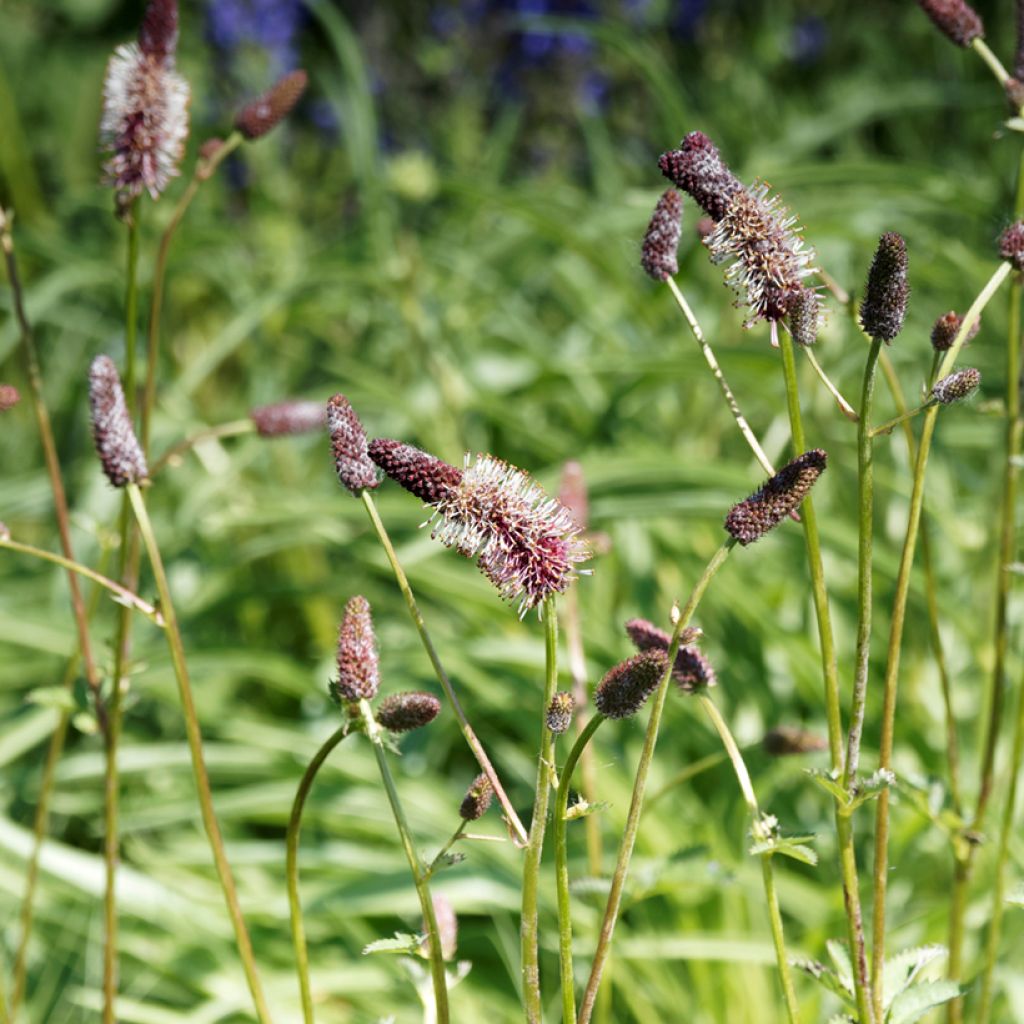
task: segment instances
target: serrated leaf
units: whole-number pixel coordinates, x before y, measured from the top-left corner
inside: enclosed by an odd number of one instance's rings
[[[819,982],[824,987],[834,994],[838,996],[850,1005],[854,1005],[852,992],[845,987],[836,972],[818,961],[794,959],[792,962],[794,966],[803,971]]]
[[[586,817],[592,814],[600,812],[606,809],[611,805],[607,802],[601,802],[589,803],[584,800],[580,800],[567,810],[565,817],[566,821],[574,820]]]
[[[895,774],[886,769],[880,769],[868,777],[857,781],[855,796],[849,801],[849,810],[852,812],[867,802],[874,799],[882,792],[889,789],[895,784],[896,780]]]
[[[808,775],[820,786],[837,800],[844,809],[848,805],[849,795],[838,779],[834,777],[832,772],[820,769],[805,769]]]
[[[826,941],[826,948],[836,968],[838,975],[844,986],[851,994],[854,990],[852,964],[847,946],[839,940],[831,939]]]
[[[393,938],[387,939],[380,939],[370,943],[362,949],[362,955],[370,955],[382,953],[389,954],[404,954],[419,955],[421,945],[425,939],[425,935],[414,935],[406,933],[396,932]]]
[[[955,982],[947,979],[919,984],[906,990],[894,1000],[887,1019],[887,1024],[912,1024],[920,1019],[928,1010],[945,1003],[958,996],[961,992],[960,986]]]
[[[1024,907],[1024,881],[1014,886],[1006,896],[1006,902],[1012,905]]]
[[[947,949],[938,943],[908,949],[895,954],[886,960],[883,970],[883,1005],[887,1009],[891,1006],[897,996],[910,987],[922,969],[929,964],[947,955]]]
[[[819,861],[816,852],[806,844],[806,840],[812,840],[814,836],[796,836],[792,837],[777,837],[752,844],[748,852],[753,855],[779,854],[815,867]]]

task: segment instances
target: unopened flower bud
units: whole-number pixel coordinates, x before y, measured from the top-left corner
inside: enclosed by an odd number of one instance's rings
[[[99,355],[91,363],[89,378],[89,396],[94,443],[104,471],[112,485],[119,488],[148,479],[148,467],[135,433],[116,366],[108,356]]]
[[[337,473],[340,482],[355,496],[362,490],[371,490],[379,486],[376,469],[369,455],[365,431],[356,413],[344,395],[336,394],[327,403],[326,421]]]
[[[324,429],[327,417],[327,409],[322,402],[294,400],[271,404],[252,409],[249,415],[259,434],[263,437],[268,438],[306,433]]]
[[[355,702],[361,699],[371,700],[377,694],[379,687],[379,663],[376,638],[373,626],[370,605],[364,597],[356,595],[347,602],[339,632],[337,651],[338,678],[330,684],[330,695],[339,703]]]
[[[1017,221],[1004,230],[999,241],[999,252],[1002,259],[1011,263],[1015,270],[1020,271],[1024,270],[1024,221]]]
[[[654,280],[661,281],[678,273],[677,251],[681,235],[683,201],[680,193],[671,187],[659,198],[643,239],[641,251],[641,264],[645,272]]]
[[[958,46],[967,47],[975,38],[984,37],[984,27],[981,19],[975,10],[962,0],[918,0],[919,5],[939,30]]]
[[[572,694],[568,691],[559,691],[553,697],[546,711],[546,726],[554,735],[561,735],[568,731],[571,725],[573,712],[575,707],[575,701]]]
[[[376,719],[380,725],[392,732],[401,733],[424,727],[432,722],[439,715],[441,708],[440,701],[432,694],[420,691],[410,691],[387,696],[381,703],[376,713]]]
[[[301,69],[290,72],[281,78],[264,94],[248,104],[240,111],[235,120],[235,127],[248,140],[253,141],[267,134],[291,112],[305,91],[308,83],[307,73]]]
[[[668,666],[667,653],[659,650],[648,650],[618,664],[605,675],[595,690],[594,701],[597,710],[607,718],[617,719],[629,717],[637,713],[657,688]]]
[[[828,743],[825,738],[800,728],[789,726],[779,726],[768,731],[763,738],[762,744],[765,752],[771,756],[783,756],[817,752],[828,749]]]
[[[981,375],[977,369],[968,367],[959,370],[947,376],[936,383],[931,390],[931,397],[941,404],[946,405],[961,401],[973,395],[980,385]]]
[[[815,343],[821,320],[819,299],[816,291],[810,288],[803,288],[792,302],[789,309],[788,323],[791,334],[795,343],[805,346],[810,346]]]
[[[461,482],[462,474],[461,470],[415,447],[393,439],[376,439],[369,444],[368,453],[373,462],[383,470],[386,475],[426,504],[435,504]]]
[[[909,294],[909,287],[907,282],[908,260],[905,241],[898,233],[889,232],[881,236],[869,272],[865,296],[860,309],[860,322],[863,329],[871,337],[889,343],[902,331]]]
[[[493,787],[486,774],[481,773],[472,782],[466,792],[459,809],[460,816],[465,821],[476,821],[484,815],[491,805],[493,797]]]
[[[952,310],[936,319],[931,332],[930,338],[934,351],[943,352],[951,349],[964,319]],[[981,325],[981,319],[976,318],[963,343],[968,344],[977,334]]]
[[[6,411],[16,405],[20,400],[20,393],[17,388],[12,385],[6,384],[0,384],[0,412]]]

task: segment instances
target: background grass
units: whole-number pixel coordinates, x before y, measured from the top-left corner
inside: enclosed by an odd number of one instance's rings
[[[591,680],[630,651],[620,623],[639,614],[662,622],[720,541],[723,512],[762,480],[670,298],[638,269],[637,244],[662,184],[655,157],[693,127],[708,131],[742,179],[765,176],[798,214],[824,266],[847,287],[859,288],[879,232],[896,229],[908,239],[913,293],[906,330],[890,351],[908,395],[916,395],[930,364],[929,328],[937,314],[966,307],[995,264],[994,241],[1009,215],[1019,140],[1000,128],[1005,104],[979,60],[944,41],[909,0],[736,3],[545,5],[527,26],[517,5],[310,4],[295,41],[313,84],[299,115],[204,188],[172,250],[154,451],[269,400],[347,393],[373,435],[402,437],[457,462],[464,451],[489,451],[529,470],[554,491],[565,459],[582,461],[591,491],[591,527],[611,540],[579,587]],[[434,688],[428,665],[359,505],[337,486],[323,437],[269,442],[249,437],[204,445],[156,481],[149,500],[182,618],[219,810],[278,1020],[298,1020],[283,880],[285,820],[302,767],[338,720],[326,697],[338,617],[347,597],[363,592],[375,607],[385,689]],[[13,206],[30,316],[37,326],[81,560],[96,564],[109,549],[117,502],[90,451],[85,368],[97,352],[123,357],[121,302],[124,236],[97,181],[96,130],[103,65],[112,46],[133,36],[143,6],[104,0],[8,0],[0,11],[0,199]],[[745,856],[747,819],[730,768],[722,764],[653,803],[643,823],[615,958],[613,1021],[765,1022],[780,1004],[757,865]],[[160,633],[139,622],[123,753],[122,1015],[126,1024],[247,1020],[248,1002],[196,810],[171,669]],[[417,924],[416,903],[366,743],[352,738],[328,762],[308,806],[301,865],[320,1020],[415,1022],[420,1012],[400,960],[359,957],[365,942]],[[983,372],[981,399],[943,414],[930,468],[927,502],[969,789],[973,787],[991,630],[1005,306],[998,298],[964,358]],[[543,654],[538,621],[519,622],[469,564],[428,541],[415,500],[385,484],[379,502],[446,663],[519,808],[528,811]],[[727,564],[699,611],[722,705],[743,744],[782,722],[824,730],[819,664],[801,532],[788,526]],[[0,559],[0,954],[9,968],[41,761],[57,712],[31,695],[59,683],[75,644],[63,575],[8,554]],[[75,731],[60,767],[30,966],[30,1020],[95,1021],[100,998],[102,750],[95,736]],[[457,1021],[516,1021],[518,858],[506,845],[480,844],[437,884],[460,914],[460,953],[474,968],[452,996]],[[780,895],[792,949],[817,956],[844,929],[827,797],[802,772],[824,756],[771,762],[755,746],[749,755],[760,802],[794,832],[818,832],[819,867],[780,864]],[[788,436],[780,368],[763,329],[747,332],[695,236],[688,204],[679,278],[770,457],[784,460]],[[854,431],[810,375],[804,378],[810,442],[830,451],[830,469],[817,490],[845,686],[852,679],[856,570]],[[951,866],[946,837],[905,797],[894,810],[889,949],[943,939]],[[944,732],[919,578],[914,579],[903,664],[895,766],[937,809],[943,802]],[[475,767],[449,712],[404,742],[398,781],[423,850],[444,842]],[[190,151],[229,125],[233,105],[275,73],[274,56],[250,44],[229,63],[203,39],[207,5],[183,2],[180,62],[193,87]],[[864,765],[874,762],[886,626],[909,491],[906,447],[898,432],[877,446],[876,633]],[[0,515],[18,538],[56,548],[49,492],[27,403],[3,415]],[[607,869],[623,819],[643,730],[630,721],[602,729],[597,742]],[[654,787],[718,746],[695,704],[672,698],[654,768]],[[831,314],[818,355],[849,397],[857,394],[865,346],[840,313]],[[1019,919],[1007,921],[998,1021],[1024,1021]],[[154,247],[180,185],[143,211],[142,298],[147,298]],[[22,385],[9,291],[0,286],[0,378]],[[580,884],[576,925],[583,970],[600,920],[601,887]],[[989,903],[990,851],[983,849],[972,894],[967,948],[975,953]],[[979,3],[994,50],[1012,58],[1012,3]],[[544,968],[556,1017],[553,871],[544,867]],[[95,629],[108,670],[115,609],[100,597]],[[797,978],[807,1020],[824,1020],[834,1004]],[[1018,679],[1019,599],[1013,598],[1010,680]],[[563,41],[529,60],[524,30]],[[585,876],[581,826],[570,829],[575,878]],[[860,864],[869,864],[868,818],[862,811]],[[1010,850],[1018,879],[1024,854],[1018,835]],[[879,419],[893,410],[880,384]]]

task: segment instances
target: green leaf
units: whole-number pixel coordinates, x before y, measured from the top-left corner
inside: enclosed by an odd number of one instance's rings
[[[782,836],[761,841],[753,844],[748,851],[751,855],[779,854],[812,866],[816,866],[818,862],[818,857],[815,851],[805,843],[814,839],[814,836]]]
[[[803,971],[819,982],[824,987],[834,994],[838,996],[851,1006],[855,1005],[852,991],[846,987],[837,973],[818,961],[795,959],[792,962],[794,966]]]
[[[837,774],[829,770],[817,769],[804,769],[815,782],[836,799],[844,809],[849,804],[849,795],[846,790],[838,780]]]
[[[608,808],[610,804],[604,801],[591,803],[581,799],[581,800],[568,809],[565,816],[565,820],[569,821],[586,817],[592,814],[600,812]]]
[[[833,939],[826,941],[826,948],[835,966],[840,979],[847,990],[852,993],[854,989],[852,964],[846,943]]]
[[[867,802],[877,797],[881,792],[890,788],[896,783],[896,775],[887,769],[880,769],[867,778],[858,780],[855,789],[855,794],[849,803],[849,812],[855,810]]]
[[[52,708],[70,713],[78,709],[73,695],[67,687],[59,686],[50,686],[33,689],[26,695],[26,701],[40,707]]]
[[[958,983],[948,980],[939,980],[914,986],[903,992],[894,1000],[887,1019],[887,1024],[912,1024],[920,1019],[928,1010],[943,1004],[956,997],[962,992]]]
[[[887,959],[883,971],[883,1005],[887,1010],[898,995],[909,988],[922,969],[929,964],[947,955],[947,949],[938,943],[908,949],[900,952]]]
[[[387,939],[380,939],[370,943],[364,947],[362,951],[363,955],[369,955],[381,953],[390,954],[402,954],[419,955],[421,946],[425,938],[425,935],[414,935],[406,933],[396,932],[393,938]]]

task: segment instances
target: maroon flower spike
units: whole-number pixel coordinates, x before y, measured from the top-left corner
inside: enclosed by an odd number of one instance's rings
[[[388,696],[382,701],[376,714],[376,719],[380,725],[392,732],[401,733],[421,728],[431,723],[439,715],[441,708],[440,701],[432,694],[420,691],[411,691]]]
[[[815,343],[821,320],[819,299],[817,292],[810,288],[803,288],[792,303],[789,310],[788,325],[795,343],[805,346],[810,346]]]
[[[461,803],[459,811],[461,818],[465,821],[476,821],[484,815],[491,805],[493,797],[493,787],[486,774],[480,774],[473,781],[467,791]]]
[[[693,198],[714,221],[720,221],[735,194],[743,190],[743,186],[723,162],[717,148],[704,133],[696,131],[688,134],[681,142],[679,149],[663,153],[659,159],[659,166],[664,176]]]
[[[262,406],[251,410],[249,416],[261,436],[268,438],[306,433],[324,429],[328,413],[322,402],[293,400]]]
[[[6,384],[0,384],[0,412],[5,412],[20,402],[20,394],[17,388],[12,385]]]
[[[252,141],[260,138],[268,133],[291,112],[305,92],[308,82],[307,73],[301,69],[290,72],[277,81],[273,87],[264,94],[244,107],[235,118],[235,126],[246,139]]]
[[[643,239],[641,251],[641,264],[645,272],[655,281],[662,281],[678,273],[677,251],[681,235],[683,202],[681,194],[675,188],[669,188],[659,198]]]
[[[714,670],[709,661],[693,645],[702,635],[702,629],[687,626],[682,632],[672,674],[673,679],[683,692],[691,693],[701,688],[715,685],[717,681]],[[671,640],[670,635],[647,620],[633,619],[624,624],[627,634],[639,651],[655,650],[667,654]]]
[[[337,474],[340,482],[355,496],[362,490],[372,490],[380,485],[375,467],[370,458],[365,431],[357,415],[344,395],[336,394],[327,403],[326,420]]]
[[[575,701],[573,695],[568,691],[559,691],[553,697],[546,711],[546,726],[553,734],[558,735],[564,734],[571,726],[573,712],[575,708]]]
[[[888,232],[881,236],[869,271],[865,296],[860,308],[860,323],[864,331],[874,339],[881,339],[888,345],[902,330],[908,302],[909,288],[907,281],[908,259],[905,240],[898,233]]]
[[[938,381],[931,390],[931,397],[941,404],[946,405],[961,401],[973,395],[980,386],[981,376],[980,372],[975,368],[965,367],[951,374]]]
[[[727,532],[744,547],[760,539],[798,507],[826,467],[827,455],[822,449],[813,449],[800,455],[785,466],[752,496],[734,505],[727,515],[724,526]]]
[[[178,36],[178,6],[176,0],[152,0],[145,12],[139,35],[139,49],[148,56],[163,60],[174,55],[176,49]]]
[[[558,498],[559,502],[568,509],[574,520],[581,530],[586,530],[589,522],[589,506],[587,486],[582,466],[578,461],[569,460],[563,466],[561,482]]]
[[[387,476],[427,504],[435,504],[461,482],[463,474],[461,470],[413,446],[391,439],[376,439],[369,444],[368,455],[384,472]]]
[[[825,738],[815,734],[793,726],[779,726],[766,733],[762,742],[764,752],[771,756],[785,756],[824,751],[828,749],[828,743]]]
[[[937,318],[933,326],[930,338],[934,351],[943,352],[951,348],[963,322],[963,318],[954,311],[950,311]],[[979,317],[973,324],[964,341],[965,346],[975,337],[980,329],[981,321]]]
[[[1004,230],[999,241],[999,251],[1001,258],[1011,263],[1018,272],[1024,270],[1024,221],[1017,221]]]
[[[148,469],[145,458],[136,436],[127,407],[119,375],[115,365],[109,357],[100,354],[91,363],[89,378],[89,394],[92,428],[95,446],[105,473],[112,485],[119,488],[148,479]]]
[[[330,694],[338,704],[355,702],[361,699],[372,700],[379,690],[379,664],[376,639],[372,621],[370,605],[364,597],[356,595],[347,602],[339,632],[337,655],[338,679],[329,683]]]
[[[919,5],[940,31],[959,46],[966,47],[976,38],[984,37],[984,27],[981,19],[975,10],[962,0],[918,0]]]
[[[605,675],[595,690],[594,701],[597,710],[607,718],[616,719],[629,717],[637,713],[657,688],[668,666],[667,654],[659,650],[648,650],[618,664]]]

